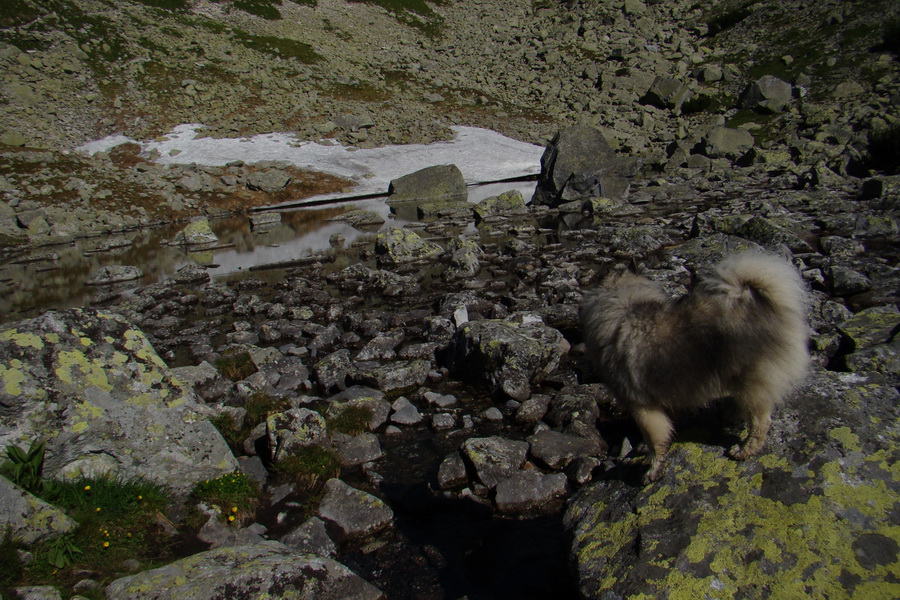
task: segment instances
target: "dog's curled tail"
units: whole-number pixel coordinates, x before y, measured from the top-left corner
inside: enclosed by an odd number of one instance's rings
[[[778,315],[785,317],[797,324],[805,324],[805,317],[807,306],[807,294],[805,285],[797,270],[785,260],[775,255],[759,252],[744,252],[730,257],[719,263],[715,270],[715,276],[707,281],[720,293],[725,293],[729,303],[737,306],[753,304],[766,308]]]

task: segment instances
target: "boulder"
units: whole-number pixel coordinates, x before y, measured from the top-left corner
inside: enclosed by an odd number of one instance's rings
[[[371,536],[388,527],[393,521],[393,511],[380,499],[361,490],[351,487],[339,479],[333,478],[325,484],[325,494],[317,510],[318,517],[331,525],[342,539],[356,539]]]
[[[105,590],[107,600],[213,600],[219,598],[236,598],[291,597],[301,599],[324,598],[352,598],[360,600],[377,600],[383,598],[381,592],[344,566],[332,559],[295,551],[279,542],[267,541],[259,544],[225,547],[200,553],[177,561],[165,566],[115,580]]]
[[[742,104],[746,108],[754,109],[760,112],[769,114],[781,112],[792,99],[792,85],[771,75],[766,75],[750,85],[745,93]]]
[[[333,541],[328,534],[324,522],[316,517],[311,517],[280,539],[281,543],[299,552],[308,553],[333,558],[337,556],[337,548]]]
[[[536,471],[521,471],[497,484],[494,501],[500,513],[522,513],[546,507],[548,503],[555,499],[565,496],[568,488],[566,475],[561,473],[543,474]]]
[[[654,80],[650,88],[641,100],[643,103],[666,109],[670,109],[680,112],[682,104],[693,96],[693,93],[687,85],[676,79],[662,76],[657,76]]]
[[[727,158],[733,160],[740,158],[753,147],[754,139],[748,130],[723,127],[716,127],[709,131],[703,139],[704,154],[711,158]]]
[[[375,245],[375,250],[377,257],[377,261],[380,266],[389,266],[424,260],[434,259],[444,252],[438,244],[427,241],[413,231],[400,227],[388,229],[377,234]]]
[[[181,231],[174,237],[171,243],[173,245],[201,245],[214,244],[218,242],[218,238],[211,229],[208,218],[202,217],[193,220]]]
[[[52,539],[71,531],[77,526],[76,522],[59,510],[0,476],[0,528],[13,539],[29,545],[39,541]]]
[[[575,459],[589,456],[602,457],[605,453],[604,445],[595,439],[574,436],[551,430],[543,430],[526,439],[530,445],[530,455],[548,468],[558,471],[564,470]]]
[[[354,410],[362,408],[371,412],[371,417],[368,423],[368,429],[373,432],[386,422],[391,409],[390,403],[384,399],[384,392],[363,386],[355,385],[326,399],[328,406],[325,413],[329,419],[337,418],[347,410]]]
[[[525,401],[531,394],[531,384],[539,382],[556,370],[567,346],[562,335],[558,330],[548,327],[537,317],[515,315],[505,320],[481,320],[467,322],[458,328],[447,351],[451,371],[467,379],[487,383],[494,392],[501,392],[516,400]]]
[[[401,397],[394,401],[391,407],[392,409],[391,422],[402,425],[415,425],[421,422],[423,418],[417,407],[407,398]]]
[[[695,426],[685,441],[675,441],[663,480],[644,489],[627,484],[628,471],[581,489],[571,500],[564,522],[574,537],[572,556],[578,575],[582,598],[663,597],[749,598],[772,592],[784,597],[872,596],[897,584],[900,535],[894,525],[900,474],[894,467],[898,458],[898,392],[894,387],[858,374],[817,372],[775,416],[766,447],[760,456],[743,462],[728,459],[724,450],[733,442],[724,422],[693,415]]]
[[[848,341],[852,350],[855,351],[887,343],[900,331],[900,311],[896,306],[888,305],[868,308],[860,311],[838,325],[838,329]]]
[[[486,198],[477,204],[473,208],[476,220],[482,220],[491,216],[503,216],[525,214],[527,211],[526,203],[522,194],[519,190],[511,190],[497,196],[493,196]]]
[[[428,373],[431,369],[431,364],[428,360],[418,360],[404,361],[400,360],[387,362],[360,362],[354,363],[355,369],[352,374],[352,379],[356,382],[363,385],[373,387],[386,393],[399,393],[417,388],[426,382]]]
[[[461,235],[451,241],[447,251],[450,256],[449,265],[443,275],[444,279],[449,281],[472,278],[479,272],[484,252],[476,241],[468,237]]]
[[[455,164],[428,167],[393,180],[390,182],[388,192],[390,196],[390,203],[399,202],[467,197],[466,184],[462,172]]]
[[[490,489],[517,472],[524,466],[529,446],[527,442],[507,439],[497,436],[483,438],[471,438],[465,441],[461,447],[460,453],[471,468],[475,476],[480,483]]]
[[[532,199],[533,204],[555,207],[574,200],[584,200],[598,196],[619,199],[626,195],[630,185],[630,179],[640,170],[641,162],[636,159],[618,157],[600,131],[590,126],[575,125],[557,133],[546,148],[541,158],[541,171],[535,193]]]
[[[276,461],[280,460],[303,448],[314,446],[321,446],[327,443],[328,438],[325,420],[319,413],[305,408],[294,408],[283,412],[269,415],[266,420],[267,435],[272,459]]]
[[[247,176],[246,184],[249,189],[261,191],[268,193],[274,193],[283,189],[291,182],[291,175],[282,169],[267,169],[267,170],[257,171],[252,173]]]
[[[77,309],[46,313],[37,318],[4,325],[0,330],[0,405],[5,407],[0,416],[0,448],[12,444],[27,446],[39,437],[47,443],[44,473],[52,477],[110,474],[126,477],[143,477],[169,486],[179,493],[187,493],[197,481],[214,478],[237,469],[237,462],[222,437],[207,419],[213,412],[200,403],[194,391],[176,378],[156,353],[144,334],[119,315],[91,310]]]

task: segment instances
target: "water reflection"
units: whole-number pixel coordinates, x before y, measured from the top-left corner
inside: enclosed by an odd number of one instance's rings
[[[188,263],[206,266],[213,279],[231,277],[259,266],[287,262],[319,253],[335,252],[331,244],[332,236],[341,236],[345,247],[350,247],[367,237],[374,237],[374,231],[357,229],[345,223],[328,221],[352,209],[372,210],[385,219],[384,227],[402,226],[406,221],[392,216],[383,198],[311,208],[303,208],[281,211],[281,224],[254,231],[247,216],[210,220],[210,226],[219,239],[216,248],[204,250],[168,245],[185,223],[101,238],[84,239],[63,245],[45,247],[11,258],[0,264],[0,323],[35,316],[45,310],[87,305],[110,292],[108,288],[88,286],[84,283],[101,267],[109,265],[127,265],[139,267],[144,274],[142,279],[128,283],[124,288],[125,292],[166,279]],[[535,186],[531,183],[490,184],[469,188],[469,201],[473,202],[514,189],[519,189],[528,201]],[[112,243],[116,248],[109,250],[99,250]]]

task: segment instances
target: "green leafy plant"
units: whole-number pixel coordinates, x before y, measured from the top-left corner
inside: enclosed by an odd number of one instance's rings
[[[56,538],[50,542],[47,547],[47,559],[50,565],[60,569],[68,566],[74,562],[75,556],[84,552],[76,546],[71,536],[65,535]]]
[[[296,483],[302,491],[313,491],[323,485],[328,479],[338,476],[340,472],[340,462],[335,452],[327,448],[316,446],[310,446],[301,449],[290,455],[281,458],[275,465],[274,470],[281,478]]]
[[[45,486],[42,473],[45,453],[45,445],[43,441],[33,441],[27,452],[15,444],[6,447],[7,462],[2,465],[2,473],[20,487],[38,495],[44,490]]]

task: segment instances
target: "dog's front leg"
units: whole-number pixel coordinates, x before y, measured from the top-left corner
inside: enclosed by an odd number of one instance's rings
[[[729,455],[736,460],[744,460],[759,453],[763,446],[772,422],[771,417],[773,402],[765,399],[756,399],[750,400],[739,398],[738,400],[749,417],[749,434],[742,447],[736,445],[729,450]]]
[[[641,430],[646,444],[651,455],[650,469],[644,477],[644,485],[657,481],[661,477],[673,429],[670,419],[662,409],[654,406],[641,406],[632,408],[632,415]]]

